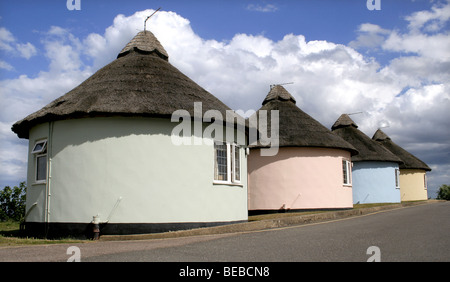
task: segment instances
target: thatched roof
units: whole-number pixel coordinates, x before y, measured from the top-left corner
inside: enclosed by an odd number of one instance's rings
[[[356,124],[347,114],[343,114],[337,120],[332,127],[332,132],[341,137],[345,140],[351,144],[359,151],[358,155],[352,157],[352,161],[376,161],[393,162],[402,163],[402,160],[393,154],[387,149],[376,142],[359,130]]]
[[[350,151],[353,156],[359,152],[353,146],[338,136],[334,134],[328,129],[296,106],[296,101],[292,96],[283,86],[275,85],[270,90],[263,102],[263,106],[254,114],[259,116],[260,111],[267,110],[268,122],[268,127],[267,131],[270,136],[271,129],[271,110],[279,110],[279,147],[312,147],[335,148]]]
[[[225,119],[226,111],[231,109],[214,96],[201,87],[169,63],[167,53],[153,34],[149,31],[142,31],[135,36],[119,54],[118,58],[98,71],[78,86],[38,111],[17,122],[12,126],[12,130],[21,138],[28,138],[29,128],[44,122],[76,118],[102,116],[137,116],[170,117],[175,110],[184,109],[194,116],[194,102],[202,102],[202,116],[205,111],[212,109],[220,111]]]
[[[405,169],[422,169],[426,171],[431,171],[431,168],[425,163],[410,153],[399,146],[393,142],[389,136],[385,134],[382,130],[378,129],[375,133],[372,139],[376,141],[382,145],[402,160],[404,162],[398,168]]]

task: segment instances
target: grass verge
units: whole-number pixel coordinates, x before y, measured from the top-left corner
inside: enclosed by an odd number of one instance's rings
[[[0,247],[7,246],[35,245],[42,244],[49,244],[72,243],[76,243],[85,242],[88,240],[79,240],[68,238],[53,240],[36,238],[26,237],[21,236],[20,231],[20,223],[15,221],[5,221],[0,223]]]

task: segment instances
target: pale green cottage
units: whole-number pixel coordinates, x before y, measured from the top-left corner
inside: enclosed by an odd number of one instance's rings
[[[225,117],[230,108],[191,80],[168,62],[168,54],[150,31],[142,31],[135,36],[119,54],[117,59],[98,71],[80,85],[58,99],[13,125],[12,129],[18,136],[29,140],[28,183],[25,228],[29,235],[89,237],[93,235],[93,221],[100,224],[100,234],[126,234],[149,233],[225,224],[247,220],[247,157],[242,143],[221,138],[222,143],[211,144],[211,138],[203,135],[187,136],[185,131],[183,140],[191,140],[190,144],[177,144],[172,137],[173,129],[179,124],[177,119],[171,122],[172,114],[179,109],[191,117],[200,109],[200,116],[209,110],[216,110]],[[192,120],[192,129],[199,128],[203,131],[210,123]]]

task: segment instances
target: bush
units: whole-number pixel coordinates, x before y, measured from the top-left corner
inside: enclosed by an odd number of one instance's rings
[[[0,193],[0,221],[12,220],[17,221],[21,221],[24,217],[25,213],[26,191],[27,188],[25,182],[21,182],[18,188],[16,185],[12,188],[9,186],[5,186],[3,190]]]
[[[444,200],[450,200],[450,185],[448,185],[442,184],[437,193],[437,199]]]

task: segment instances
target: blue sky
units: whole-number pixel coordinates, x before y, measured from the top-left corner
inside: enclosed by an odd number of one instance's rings
[[[80,0],[81,10],[67,10],[66,0],[40,1],[0,1],[0,141],[0,186],[17,185],[26,178],[26,140],[19,139],[10,129],[12,124],[72,89],[97,70],[113,60],[122,47],[142,28],[145,17],[161,6],[161,11],[149,20],[147,27],[155,34],[169,53],[169,61],[183,72],[234,109],[258,109],[272,83],[295,82],[285,87],[296,97],[298,106],[329,128],[341,113],[364,112],[351,117],[370,138],[378,127],[388,125],[384,130],[397,143],[429,164],[434,169],[429,175],[429,197],[442,184],[450,184],[450,123],[450,33],[450,5],[448,1],[404,0],[391,1],[379,0],[382,10],[368,10],[365,0],[274,1],[240,0],[216,1],[196,0],[192,1],[172,0],[158,1]]]

